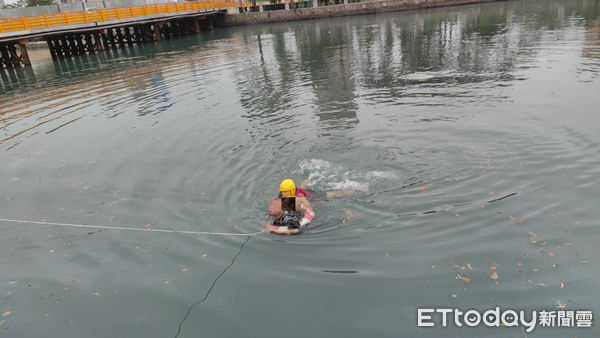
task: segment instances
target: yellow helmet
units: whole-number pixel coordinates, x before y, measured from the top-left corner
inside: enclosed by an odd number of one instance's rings
[[[287,180],[282,181],[280,185],[280,190],[282,198],[283,197],[295,197],[296,188],[295,185],[294,181],[290,179],[285,179]]]

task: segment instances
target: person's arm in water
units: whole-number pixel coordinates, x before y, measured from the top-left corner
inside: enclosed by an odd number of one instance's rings
[[[303,215],[303,217],[300,223],[301,226],[305,226],[307,224],[311,222],[315,215],[315,214],[310,203],[306,197],[296,197],[296,210],[298,210],[302,211]]]
[[[357,191],[353,190],[350,189],[348,190],[333,191],[325,192],[326,196],[326,198],[339,198],[353,195]],[[304,180],[300,186],[301,189],[305,189],[308,185],[309,181],[308,177],[307,179],[304,179]]]
[[[339,191],[334,191],[326,192],[326,197],[329,198],[339,198],[353,195],[355,192],[355,190],[341,190]]]
[[[305,179],[304,179],[300,186],[301,189],[306,189],[307,185],[308,187],[309,179],[307,178]]]

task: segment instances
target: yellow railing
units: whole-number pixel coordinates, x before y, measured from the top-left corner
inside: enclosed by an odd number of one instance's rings
[[[195,1],[172,3],[166,3],[138,6],[99,9],[75,12],[69,12],[10,18],[0,19],[0,33],[51,27],[97,22],[127,18],[140,17],[151,15],[209,9],[231,7],[238,7],[239,2],[230,0],[212,1],[214,0],[202,0],[200,1]],[[244,8],[252,4],[243,3]]]

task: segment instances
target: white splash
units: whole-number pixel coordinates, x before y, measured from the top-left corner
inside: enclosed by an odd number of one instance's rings
[[[328,191],[337,190],[355,190],[364,192],[368,192],[369,186],[379,180],[394,178],[394,174],[390,172],[378,171],[361,172],[353,169],[348,169],[340,165],[333,164],[328,161],[320,159],[306,159],[301,161],[299,165],[303,173],[308,175],[309,183],[309,188]]]

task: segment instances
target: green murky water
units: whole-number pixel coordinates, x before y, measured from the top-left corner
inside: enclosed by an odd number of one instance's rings
[[[523,337],[521,328],[417,328],[418,307],[490,308],[600,310],[599,185],[600,1],[531,0],[312,21],[220,29],[203,35],[54,63],[48,58],[36,61],[33,69],[0,73],[0,255],[0,337],[176,337],[245,337],[397,337],[402,336]],[[5,219],[210,232],[251,233],[263,230],[268,198],[274,196],[281,179],[310,179],[310,190],[356,189],[353,198],[313,200],[317,217],[311,228],[302,236],[210,236],[77,228],[19,223]],[[534,337],[597,337],[600,331],[594,328],[535,329]]]

